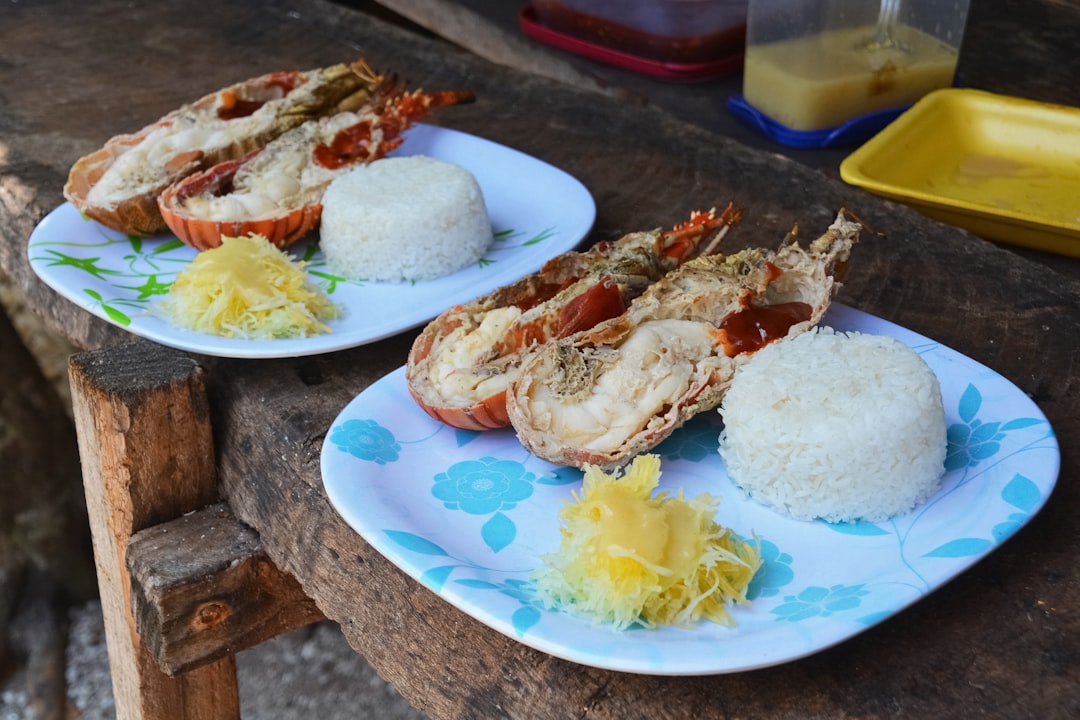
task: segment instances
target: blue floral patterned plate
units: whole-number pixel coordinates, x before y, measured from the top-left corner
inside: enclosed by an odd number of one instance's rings
[[[466,133],[422,124],[410,130],[404,143],[392,155],[424,155],[460,165],[474,174],[482,190],[494,231],[493,243],[478,263],[453,274],[428,281],[411,283],[358,282],[347,280],[328,269],[316,237],[289,250],[294,257],[305,261],[308,276],[346,310],[344,317],[329,323],[333,332],[309,338],[259,341],[210,335],[176,327],[153,311],[154,305],[167,291],[178,274],[197,253],[171,235],[147,239],[120,234],[82,216],[69,202],[49,213],[32,232],[27,250],[31,267],[50,287],[88,311],[131,332],[169,346],[208,355],[253,358],[289,357],[322,353],[372,342],[422,324],[455,303],[464,302],[536,270],[548,259],[576,246],[590,230],[595,218],[595,203],[590,193],[578,180],[561,170],[521,152]]]
[[[1058,477],[1060,458],[1056,438],[1044,415],[1022,391],[993,371],[936,342],[857,310],[834,304],[825,321],[834,328],[895,336],[920,352],[940,378],[948,423],[946,472],[940,492],[909,514],[879,523],[835,524],[790,520],[743,497],[728,478],[717,450],[720,414],[705,412],[656,448],[662,457],[661,489],[684,490],[688,497],[707,491],[722,497],[716,520],[741,534],[760,536],[765,563],[750,585],[751,607],[734,607],[735,628],[703,623],[692,628],[632,629],[620,632],[561,611],[545,610],[535,600],[528,578],[542,554],[559,547],[559,509],[580,486],[581,472],[540,461],[525,451],[511,430],[485,433],[461,431],[437,423],[421,411],[408,394],[403,367],[375,383],[348,404],[330,428],[322,452],[322,473],[329,500],[351,526],[402,570],[462,610],[508,636],[547,653],[582,664],[615,670],[662,675],[718,674],[774,665],[812,654],[854,636],[922,598],[988,554],[1031,519],[1045,503]]]

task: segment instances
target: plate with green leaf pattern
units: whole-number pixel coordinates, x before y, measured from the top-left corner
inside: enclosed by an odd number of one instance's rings
[[[323,353],[373,342],[425,323],[449,306],[470,300],[538,269],[546,260],[575,247],[592,230],[596,209],[592,195],[579,180],[546,162],[494,142],[452,129],[420,124],[408,132],[405,142],[392,156],[422,155],[457,164],[471,172],[481,187],[493,228],[493,241],[480,261],[455,273],[428,281],[390,283],[350,280],[333,273],[319,249],[317,233],[289,248],[293,259],[303,261],[307,276],[344,310],[343,317],[329,322],[331,333],[311,337],[258,340],[216,336],[176,327],[155,309],[178,275],[194,258],[197,252],[171,235],[146,238],[121,234],[83,216],[71,203],[65,203],[48,214],[30,235],[28,255],[31,267],[46,284],[87,311],[133,333],[168,346],[207,355],[249,358],[290,357]]]

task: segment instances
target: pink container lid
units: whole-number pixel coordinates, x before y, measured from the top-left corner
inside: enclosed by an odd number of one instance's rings
[[[631,71],[672,80],[703,80],[739,71],[743,65],[743,53],[740,51],[729,56],[710,61],[697,63],[679,63],[646,58],[612,48],[550,28],[539,21],[532,4],[524,6],[519,15],[519,24],[525,35],[567,51]]]

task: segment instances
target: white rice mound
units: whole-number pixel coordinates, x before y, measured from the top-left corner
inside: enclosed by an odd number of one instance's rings
[[[719,409],[724,421],[718,447],[730,477],[750,498],[798,520],[878,522],[910,511],[936,493],[943,473],[946,450],[946,425],[939,380],[918,353],[892,337],[855,333],[840,333],[825,327],[765,346],[737,371]]]
[[[474,176],[462,166],[423,156],[386,158],[356,167],[335,178],[324,193],[320,230],[320,245],[330,271],[352,280],[399,282],[435,279],[458,271],[479,261],[493,240],[492,228],[482,192]]]

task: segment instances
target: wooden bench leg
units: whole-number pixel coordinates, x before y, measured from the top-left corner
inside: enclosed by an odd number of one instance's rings
[[[118,720],[234,720],[239,718],[239,697],[234,655],[172,677],[163,672],[136,632],[130,601],[130,581],[124,557],[130,536],[141,530],[205,506],[217,500],[215,459],[204,380],[199,366],[186,355],[151,343],[139,342],[107,350],[74,355],[69,364],[69,377],[111,669]]]

